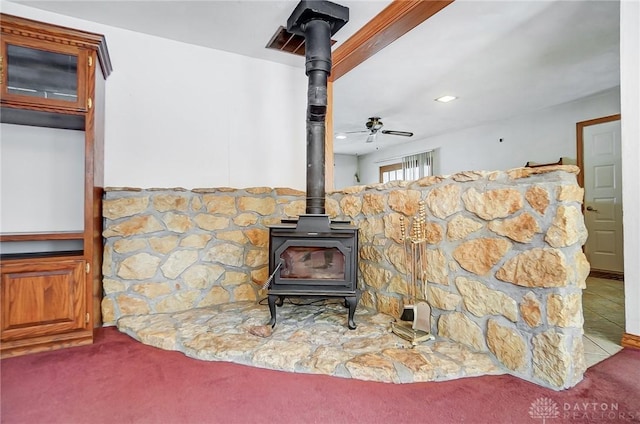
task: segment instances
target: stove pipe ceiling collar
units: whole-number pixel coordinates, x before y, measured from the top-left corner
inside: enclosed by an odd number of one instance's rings
[[[303,0],[296,7],[287,22],[287,31],[305,37],[305,46],[306,58],[305,71],[308,78],[307,137],[307,191],[306,214],[325,214],[325,122],[327,106],[327,80],[331,70],[331,37],[349,21],[349,8],[327,1],[313,1]]]

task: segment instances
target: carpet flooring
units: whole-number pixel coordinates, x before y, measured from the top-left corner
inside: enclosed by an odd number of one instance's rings
[[[508,375],[475,377],[450,381],[407,384],[380,383],[328,376],[282,372],[223,362],[210,362],[191,359],[178,352],[161,350],[140,343],[112,328],[101,328],[93,345],[0,360],[1,382],[1,423],[61,423],[68,424],[97,423],[360,423],[529,423],[640,422],[640,351],[625,349],[587,370],[584,380],[572,389],[558,392],[535,385]]]

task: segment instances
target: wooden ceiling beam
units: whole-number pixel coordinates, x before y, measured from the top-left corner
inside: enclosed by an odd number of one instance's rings
[[[333,64],[330,78],[333,82],[391,43],[453,2],[453,0],[395,0],[341,45],[333,52],[332,59]]]

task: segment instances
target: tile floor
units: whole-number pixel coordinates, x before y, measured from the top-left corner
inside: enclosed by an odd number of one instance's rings
[[[620,345],[625,326],[624,305],[624,282],[609,279],[589,277],[586,281],[587,287],[583,292],[584,338],[585,358],[587,366],[589,367],[611,356],[623,348]]]

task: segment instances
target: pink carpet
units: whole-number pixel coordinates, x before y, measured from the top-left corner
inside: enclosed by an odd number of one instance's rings
[[[180,353],[161,350],[141,344],[112,328],[98,329],[96,343],[88,346],[1,360],[1,423],[12,423],[266,423],[525,423],[640,422],[640,351],[626,349],[588,370],[583,381],[571,390],[556,392],[507,375],[480,377],[433,383],[393,384],[369,382],[325,376],[279,372],[222,362],[206,362],[187,358]]]

